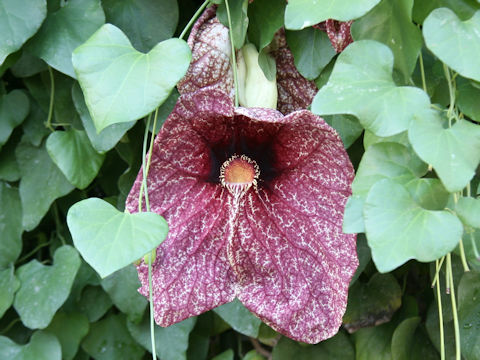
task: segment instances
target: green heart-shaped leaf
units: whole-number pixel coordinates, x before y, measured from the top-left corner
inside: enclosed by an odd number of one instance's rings
[[[56,336],[61,344],[63,359],[68,360],[73,359],[78,350],[80,342],[87,334],[89,329],[89,321],[85,315],[75,312],[67,313],[60,311],[59,310],[46,330]]]
[[[158,214],[147,212],[131,214],[120,212],[107,202],[97,198],[90,198],[74,204],[69,210],[67,216],[67,221],[75,246],[83,257],[103,278],[135,261],[159,245],[166,238],[168,231],[168,226],[165,220]]]
[[[33,332],[29,343],[25,345],[18,345],[7,337],[0,336],[0,358],[3,359],[26,360],[60,360],[62,357],[62,351],[61,346],[57,338],[53,334],[42,331]]]
[[[285,15],[285,26],[287,29],[298,30],[306,27],[311,26],[328,19],[333,19],[341,21],[353,20],[362,16],[380,2],[380,0],[324,0],[320,2],[316,0],[290,0],[287,5]]]
[[[66,4],[57,11],[53,13],[49,13],[47,18],[38,32],[29,42],[26,47],[28,51],[42,59],[55,69],[68,75],[75,78],[75,74],[72,64],[72,51],[90,37],[105,21],[105,16],[99,0],[69,0]]]
[[[406,130],[414,114],[430,107],[430,102],[426,93],[416,87],[397,87],[392,78],[393,60],[393,54],[387,46],[372,40],[361,40],[351,44],[339,55],[327,84],[321,88],[315,97],[312,104],[312,112],[320,115],[341,114],[347,114],[356,115],[363,127],[379,136],[391,136]]]
[[[73,64],[85,97],[86,103],[98,132],[112,124],[136,120],[150,113],[157,107],[162,104],[178,81],[183,77],[187,70],[191,59],[191,52],[185,41],[178,39],[169,39],[158,44],[147,54],[140,53],[133,48],[128,39],[121,30],[110,24],[105,24],[85,43],[76,49],[73,54]]]
[[[461,238],[463,231],[463,227],[459,219],[448,211],[434,211],[426,210],[418,205],[411,196],[405,187],[389,179],[385,179],[378,182],[371,188],[364,205],[364,219],[368,243],[372,251],[372,258],[379,272],[389,272],[411,259],[416,259],[423,262],[433,261],[453,250]]]
[[[416,62],[422,46],[422,37],[419,28],[412,23],[411,13],[414,1],[410,0],[396,1],[398,0],[384,0],[365,16],[353,23],[351,28],[352,36],[356,41],[360,40],[369,39],[378,41],[388,46],[392,51],[394,55],[394,67],[403,75],[403,79],[407,82],[415,67]]]
[[[86,188],[96,176],[104,160],[104,155],[97,153],[91,144],[85,132],[73,129],[68,131],[56,131],[50,134],[46,142],[47,151],[54,162],[69,181],[73,185],[80,189]]]
[[[14,274],[14,269],[13,265],[8,268],[0,270],[0,318],[3,317],[4,313],[8,310],[13,302],[15,292],[19,289],[20,283],[16,278]]]
[[[81,261],[77,251],[72,247],[68,245],[64,245],[56,250],[54,257],[54,261],[52,266],[47,266],[43,265],[36,260],[33,260],[19,268],[16,273],[21,285],[15,297],[14,306],[24,325],[32,329],[43,328],[47,327],[57,311],[67,298],[80,265]]]
[[[29,99],[21,90],[15,90],[6,95],[0,96],[0,149],[7,141],[15,127],[22,123],[29,112]]]
[[[23,215],[22,223],[25,230],[29,231],[35,228],[46,213],[54,200],[69,193],[74,188],[68,181],[51,159],[44,146],[38,148],[26,143],[20,143],[16,149],[16,155],[22,177],[20,181],[19,190],[22,205]]]
[[[469,197],[460,197],[456,205],[455,210],[460,219],[466,224],[472,227],[480,229],[480,199],[476,199]]]
[[[11,187],[2,181],[0,181],[0,215],[0,227],[1,231],[0,248],[0,268],[3,268],[16,261],[21,252],[22,246],[22,210],[20,198],[17,188]]]
[[[444,122],[438,113],[433,111],[418,113],[414,119],[408,132],[408,136],[413,148],[420,158],[433,166],[446,189],[452,192],[461,190],[467,185],[474,174],[476,168],[480,161],[480,126],[464,120],[457,122],[450,128],[444,128]]]
[[[480,292],[480,274],[473,272],[469,273],[467,272],[462,277],[458,289],[458,300],[459,304],[458,311],[462,349],[462,353],[466,359],[478,359],[480,352],[480,333],[479,329],[480,319],[480,304],[479,300]]]
[[[470,20],[461,21],[452,10],[445,8],[440,8],[432,11],[429,16],[425,19],[423,26],[423,35],[425,39],[426,46],[443,62],[462,76],[480,81],[480,11],[477,11]]]
[[[237,298],[231,302],[220,306],[214,309],[214,312],[217,314],[235,330],[245,335],[250,336],[255,338],[258,337],[259,327],[260,329],[261,320],[250,312]]]
[[[2,0],[0,11],[0,34],[3,34],[0,38],[0,65],[4,62],[5,58],[10,54],[18,50],[28,38],[35,34],[45,18],[47,13],[47,5],[45,0]]]

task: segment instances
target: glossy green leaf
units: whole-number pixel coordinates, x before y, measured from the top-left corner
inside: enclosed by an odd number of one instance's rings
[[[49,266],[43,265],[36,260],[33,260],[19,268],[16,273],[21,285],[15,297],[14,306],[24,325],[32,329],[45,328],[50,323],[56,312],[65,301],[68,296],[76,274],[80,265],[81,260],[76,250],[67,244],[57,249],[54,256],[53,265]]]
[[[315,28],[309,28],[299,31],[286,31],[286,35],[287,43],[294,57],[295,66],[302,76],[310,80],[316,79],[324,68],[336,54],[336,52],[332,46],[326,32],[320,30]]]
[[[0,150],[5,143],[6,143],[15,127],[21,124],[26,117],[29,111],[29,99],[21,90],[14,90],[6,95],[0,96]]]
[[[249,18],[248,33],[249,41],[255,44],[260,53],[272,40],[275,34],[283,25],[286,2],[283,0],[257,0],[248,5],[248,20]]]
[[[5,58],[10,54],[20,49],[26,40],[35,34],[40,27],[46,16],[47,10],[45,0],[2,0],[0,7],[0,34],[3,34],[0,38],[0,65],[4,62]]]
[[[382,0],[372,11],[352,24],[351,33],[355,41],[369,39],[378,41],[386,45],[392,50],[394,57],[394,68],[401,73],[405,84],[413,71],[422,46],[422,36],[419,28],[412,23],[411,14],[414,1],[410,0],[399,1],[393,0]]]
[[[354,284],[363,272],[369,263],[371,259],[371,251],[369,247],[366,239],[365,234],[360,233],[357,237],[357,253],[359,264],[350,282],[350,288]]]
[[[466,224],[472,227],[476,228],[480,228],[480,199],[477,199],[469,197],[460,197],[457,202],[455,207],[455,211],[461,220]]]
[[[46,147],[49,154],[53,161],[67,178],[71,184],[80,189],[84,189],[91,183],[98,173],[102,164],[105,156],[95,151],[91,144],[85,131],[72,129],[67,131],[56,131],[50,134],[46,142]]]
[[[369,360],[373,359],[378,360],[392,360],[391,343],[391,339],[396,325],[393,321],[377,326],[365,328],[359,330],[352,335],[355,343],[355,348],[356,360]]]
[[[114,147],[129,129],[135,125],[135,121],[124,123],[112,124],[99,133],[96,132],[95,126],[87,107],[80,87],[77,82],[72,89],[72,95],[76,110],[80,116],[83,126],[91,143],[97,152],[102,153],[106,152]]]
[[[444,303],[442,299],[442,309],[451,311],[444,311],[443,324],[444,322],[444,336],[445,358],[453,360],[455,359],[455,347],[454,324],[451,315],[452,313],[449,304],[449,300],[445,295]],[[439,353],[441,348],[440,341],[438,306],[435,300],[430,306],[427,312],[425,325],[430,340]],[[445,314],[449,315],[450,317],[446,319]]]
[[[356,176],[352,185],[353,195],[365,196],[370,190],[375,183],[382,179],[388,178],[400,183],[405,184],[425,174],[427,170],[427,165],[418,158],[415,153],[404,146],[397,143],[379,143],[369,146],[362,158]]]
[[[109,295],[114,305],[128,316],[128,320],[132,322],[137,323],[141,320],[148,303],[145,297],[138,293],[138,288],[141,286],[136,269],[132,264],[115,272],[101,281],[101,285],[103,288]]]
[[[340,330],[335,336],[316,345],[309,345],[298,343],[283,336],[274,348],[272,354],[274,360],[289,360],[293,359],[298,360],[333,359],[351,360],[355,359],[355,355],[353,347],[345,333]]]
[[[54,200],[69,193],[73,187],[53,162],[47,152],[44,146],[38,148],[25,143],[22,143],[17,146],[16,155],[22,176],[20,182],[19,189],[23,212],[23,228],[28,231],[35,228],[46,213]]]
[[[364,196],[353,195],[349,197],[345,206],[343,221],[342,230],[345,233],[361,233],[365,232],[365,228],[364,223],[363,216]]]
[[[86,41],[105,21],[105,16],[99,0],[69,0],[66,4],[57,11],[48,15],[47,18],[38,32],[27,45],[27,50],[42,59],[52,67],[61,72],[75,78],[75,73],[72,64],[72,53],[78,46]]]
[[[141,359],[145,351],[132,337],[129,333],[126,326],[126,317],[122,314],[114,315],[112,314],[107,317],[99,321],[92,324],[89,333],[82,343],[83,350],[89,354],[93,358],[97,360],[126,359]]]
[[[467,228],[463,236],[463,242],[466,258],[470,266],[470,269],[480,274],[480,258],[477,258],[477,254],[480,248],[480,229],[469,229]],[[477,253],[475,253],[474,248],[474,244],[476,245]]]
[[[22,78],[26,78],[37,74],[48,69],[48,65],[42,60],[26,51],[22,51],[21,57],[19,59],[10,69],[14,76]]]
[[[229,349],[225,351],[212,358],[212,360],[234,360],[234,353],[232,349]]]
[[[480,88],[474,86],[473,83],[467,80],[461,78],[457,80],[457,90],[456,103],[458,107],[465,115],[478,122],[480,122],[480,103],[478,100],[480,97]]]
[[[452,10],[446,8],[434,9],[425,20],[423,26],[423,35],[425,39],[426,46],[443,62],[462,76],[480,81],[480,59],[478,55],[480,51],[480,11],[477,11],[470,20],[461,21]]]
[[[397,281],[393,275],[389,274],[381,274],[377,273],[371,277],[368,283],[357,281],[350,287],[347,308],[343,318],[344,327],[351,333],[356,331],[361,328],[365,327],[378,325],[389,321],[396,310],[400,309],[401,303],[402,291]]]
[[[408,135],[407,131],[397,134],[392,136],[384,137],[377,136],[371,132],[367,130],[366,130],[364,134],[363,142],[364,146],[365,149],[374,144],[382,142],[392,142],[401,144],[409,148],[410,144],[408,139]]]
[[[10,339],[0,335],[0,359],[19,360],[61,360],[62,356],[62,351],[61,346],[57,338],[52,334],[42,331],[38,331],[33,333],[29,343],[25,345],[20,345],[14,342]]]
[[[424,109],[429,109],[430,103],[427,94],[418,88],[412,87],[397,87],[392,78],[393,54],[387,46],[372,40],[363,40],[352,43],[338,57],[327,84],[321,88],[315,97],[312,104],[312,112],[320,115],[343,114],[350,114],[356,116],[364,128],[379,136],[390,136],[406,131],[414,115]]]
[[[446,206],[450,196],[450,193],[445,189],[440,180],[431,178],[424,178],[418,179],[418,178],[403,184],[415,201],[423,208],[429,210],[443,210]]]
[[[285,15],[285,27],[288,29],[300,29],[317,24],[328,19],[334,19],[342,21],[352,20],[360,17],[364,15],[380,2],[380,0],[326,0],[319,2],[315,0],[290,0],[287,5]]]
[[[157,45],[147,54],[140,53],[133,48],[128,39],[121,30],[110,24],[105,24],[85,43],[76,49],[73,55],[73,64],[85,97],[86,103],[98,132],[112,124],[136,120],[148,114],[165,101],[174,86],[185,74],[190,62],[191,54],[189,47],[183,40],[171,39],[162,42]]]
[[[140,0],[103,0],[102,4],[106,17],[106,22],[110,23],[120,28],[127,36],[131,41],[134,48],[143,52],[147,52],[158,43],[173,36],[178,22],[178,6],[176,0],[164,0],[160,1]]]
[[[79,313],[67,313],[58,311],[52,321],[46,330],[56,336],[60,343],[62,348],[62,358],[65,360],[69,360],[73,359],[78,350],[81,340],[87,335],[89,328],[89,323],[87,318],[83,315]]]
[[[22,125],[23,133],[22,140],[31,144],[37,147],[41,144],[43,139],[51,132],[44,124],[47,118],[47,113],[43,111],[40,105],[36,101],[32,99],[30,103],[30,112],[26,119]]]
[[[120,212],[107,202],[97,198],[90,198],[74,204],[69,210],[67,216],[67,221],[75,246],[79,251],[86,262],[90,264],[103,278],[135,261],[159,245],[167,237],[168,226],[165,220],[158,214],[145,212],[132,214]]]
[[[240,49],[244,44],[248,26],[249,24],[249,19],[247,15],[249,0],[230,0],[228,1],[231,20],[232,30],[233,43],[236,49]],[[225,1],[217,8],[216,14],[219,20],[224,26],[229,27],[228,19]]]
[[[460,330],[460,336],[462,348],[462,353],[465,358],[469,360],[476,360],[480,359],[480,274],[472,272],[473,273],[465,273],[462,277],[458,289],[458,311]]]
[[[415,0],[413,10],[413,21],[421,25],[425,19],[434,9],[444,7],[452,9],[463,21],[472,17],[476,10],[480,9],[480,3],[476,0]]]
[[[193,317],[165,328],[155,325],[154,329],[156,350],[158,357],[163,360],[186,360],[186,352],[189,346],[189,335],[193,328],[196,322],[196,318]],[[141,323],[135,324],[129,321],[127,323],[128,330],[135,340],[151,353],[150,324],[148,316],[145,316]]]
[[[6,311],[9,309],[13,302],[15,292],[19,289],[20,283],[15,276],[14,271],[14,267],[10,265],[10,267],[0,270],[0,318],[2,318]]]
[[[463,231],[463,227],[459,219],[448,211],[431,211],[418,206],[405,187],[389,179],[385,179],[378,182],[371,188],[364,205],[364,216],[366,232],[374,263],[380,272],[387,272],[396,268],[412,258],[424,262],[433,261],[453,250],[461,238]]]
[[[473,176],[480,161],[480,126],[464,120],[456,123],[450,128],[444,128],[444,123],[439,114],[433,111],[427,111],[419,114],[415,116],[408,133],[409,139],[415,151],[421,159],[433,166],[446,189],[452,192],[462,190],[469,182]]]
[[[256,338],[258,335],[259,328],[261,323],[261,320],[250,312],[237,298],[233,301],[225,304],[218,307],[213,310],[217,314],[232,327],[236,331],[248,336]]]
[[[0,181],[0,228],[1,232],[0,241],[0,269],[6,267],[11,263],[15,262],[20,254],[22,247],[22,208],[18,189],[10,186],[2,181]]]

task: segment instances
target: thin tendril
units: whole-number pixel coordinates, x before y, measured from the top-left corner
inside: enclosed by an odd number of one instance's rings
[[[152,278],[152,259],[151,256],[148,262],[148,272],[149,288],[149,292],[150,314],[150,331],[151,337],[152,355],[152,359],[155,360],[157,359],[156,354],[156,346],[154,332],[154,316],[153,299]]]
[[[50,99],[48,115],[47,120],[45,124],[45,126],[53,132],[55,130],[52,126],[53,107],[54,103],[55,87],[54,78],[52,70],[50,66],[48,66],[48,70],[49,72],[51,89],[50,94]]]
[[[451,299],[452,309],[454,324],[455,341],[456,353],[456,359],[461,360],[460,336],[459,330],[459,326],[457,310],[456,303],[455,294],[455,290],[453,284],[453,278],[451,260],[451,256],[450,252],[447,256],[447,268],[449,276],[449,280],[451,285],[451,293],[450,291]]]
[[[1,332],[0,330],[0,335],[7,333],[14,325],[20,321],[20,318],[16,318],[8,324],[6,328],[4,328]]]
[[[420,51],[419,57],[420,73],[421,71],[422,86],[424,91],[427,92],[426,82],[425,75],[423,59],[422,53]]]
[[[226,9],[227,13],[229,28],[229,34],[231,46],[232,56],[232,63],[234,79],[235,101],[235,107],[239,107],[238,96],[238,84],[236,58],[234,42],[233,40],[232,25],[228,0],[225,0]]]
[[[436,282],[437,303],[438,307],[439,325],[440,337],[440,350],[441,360],[445,360],[445,355],[444,332],[443,317],[441,296],[440,283],[441,282],[437,281]],[[441,268],[443,261],[445,257],[442,257],[440,264],[439,263],[438,259],[435,261],[436,265],[436,277],[438,277],[438,274]]]
[[[443,65],[445,76],[447,80],[449,91],[450,101],[449,108],[447,114],[449,122],[449,127],[451,127],[451,120],[453,116],[454,109],[455,103],[455,85],[451,83],[453,81],[451,77],[449,67],[448,69],[447,65],[443,64]]]
[[[47,242],[39,244],[31,251],[16,261],[15,264],[20,264],[38,251],[42,248],[47,246],[50,245],[51,241],[47,241]]]
[[[431,286],[433,288],[437,282],[438,281],[439,273],[445,259],[445,256],[443,256],[440,260],[440,261],[437,267],[436,266],[436,271],[434,279]],[[436,261],[438,261],[437,259]]]
[[[183,38],[188,30],[196,20],[199,16],[202,11],[206,8],[210,1],[211,0],[206,0],[196,12],[187,24],[183,30],[179,37],[179,39],[183,39]]]
[[[150,113],[147,119],[147,122],[144,135],[142,153],[142,159],[143,179],[146,179],[145,163],[147,142],[151,118],[151,114]],[[145,181],[142,180],[142,182],[139,194],[139,212],[142,212],[143,193],[145,185]]]

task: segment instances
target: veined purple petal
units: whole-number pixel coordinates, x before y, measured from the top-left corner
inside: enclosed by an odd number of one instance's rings
[[[228,96],[222,92],[203,89],[180,97],[178,102],[156,139],[148,181],[148,187],[151,210],[163,215],[169,224],[170,231],[166,241],[159,246],[153,272],[155,320],[162,326],[167,326],[232,300],[235,296],[264,321],[278,331],[299,341],[315,343],[330,337],[338,331],[346,305],[348,285],[358,263],[356,252],[355,235],[343,234],[341,228],[344,208],[353,178],[353,169],[339,136],[320,118],[303,109],[284,116],[276,110],[255,108],[234,108]],[[234,155],[243,155],[258,167],[259,174],[254,186],[244,188],[244,192],[232,192],[220,182],[220,167]],[[142,173],[140,173],[127,201],[127,209],[132,212],[137,210]],[[147,265],[138,266],[142,294],[148,295]]]

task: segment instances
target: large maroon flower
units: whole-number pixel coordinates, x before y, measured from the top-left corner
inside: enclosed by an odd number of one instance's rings
[[[337,133],[320,118],[305,110],[297,111],[285,116],[276,110],[255,108],[234,108],[229,96],[217,90],[206,89],[182,95],[156,138],[148,180],[148,188],[151,210],[164,216],[169,223],[170,231],[166,240],[158,247],[153,269],[153,296],[156,323],[167,326],[231,301],[236,297],[251,311],[274,329],[294,339],[309,343],[315,343],[332,336],[338,331],[346,305],[349,282],[358,264],[354,234],[342,234],[342,220],[346,199],[351,194],[350,185],[354,176],[353,168]],[[127,200],[127,209],[131,212],[137,211],[142,175],[141,170]],[[148,296],[147,266],[142,263],[138,268],[142,294]]]
[[[186,75],[177,86],[181,94],[189,93],[203,88],[220,89],[229,95],[233,102],[234,97],[233,78],[233,72],[230,59],[231,51],[228,28],[221,24],[216,16],[216,7],[209,7],[195,23],[188,39],[188,43],[192,51],[192,60]],[[293,56],[287,45],[283,28],[276,35],[274,41],[274,49],[271,54],[276,61],[278,98],[277,109],[285,115],[293,111],[307,108],[311,103],[317,91],[315,83],[304,78],[296,69]]]

